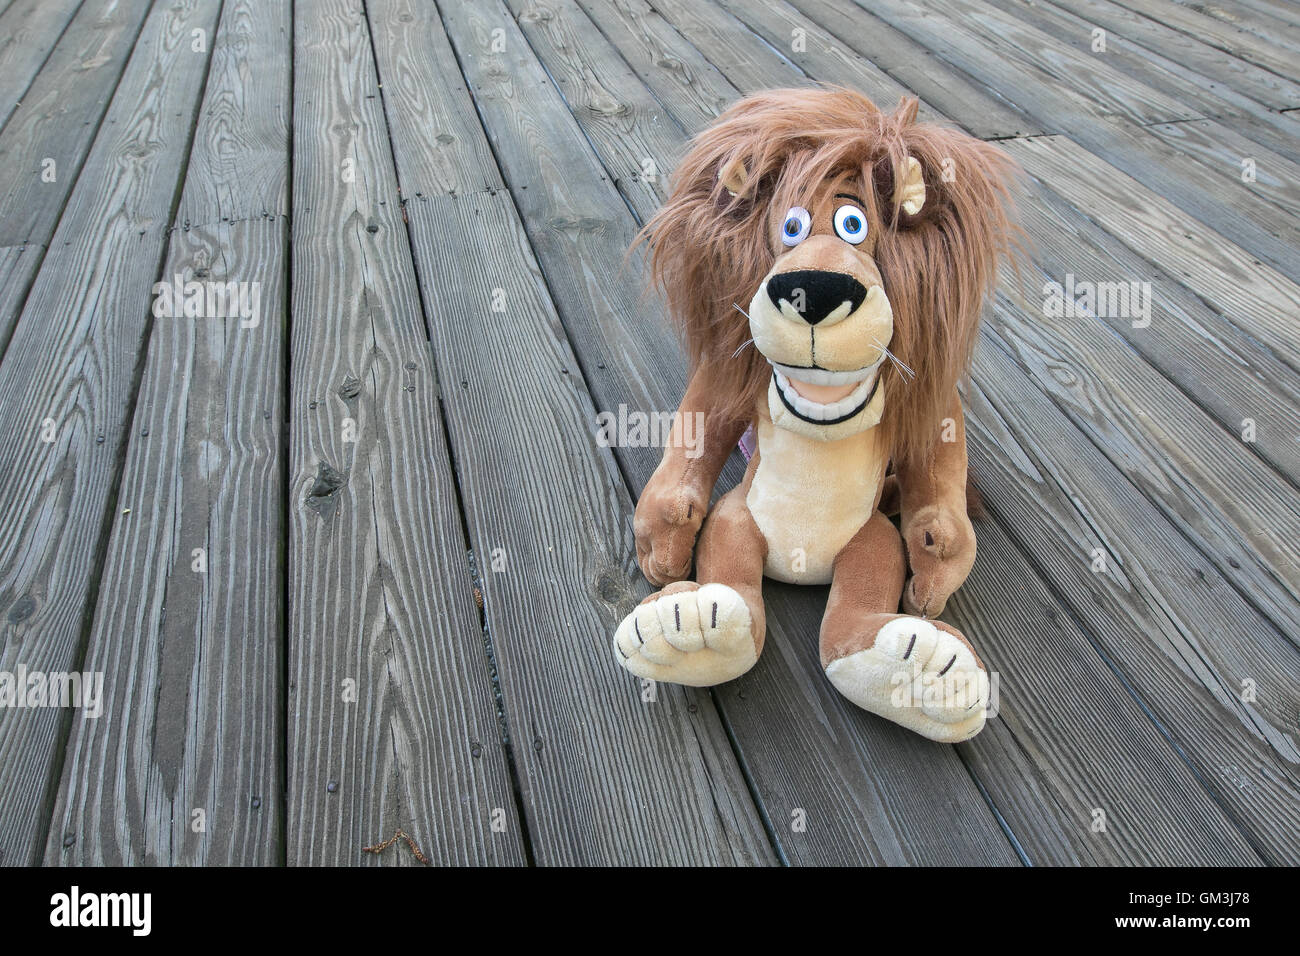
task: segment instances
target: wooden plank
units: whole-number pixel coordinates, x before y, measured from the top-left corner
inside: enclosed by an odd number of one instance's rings
[[[1157,18],[1150,18],[1109,0],[1069,0],[1068,4],[1052,0],[1033,5],[1040,10],[1058,10],[1070,17],[1077,16],[1106,30],[1108,47],[1115,37],[1121,37],[1160,57],[1162,63],[1180,64],[1211,81],[1218,92],[1235,91],[1269,107],[1279,110],[1300,107],[1300,85],[1263,68],[1239,59],[1224,55],[1222,51],[1165,24]],[[1133,59],[1142,56],[1136,50]]]
[[[788,55],[802,69],[828,83],[845,86],[862,92],[884,109],[892,109],[903,95],[917,95],[921,101],[921,119],[930,122],[948,122],[929,102],[930,94],[955,102],[954,115],[967,117],[972,133],[984,137],[1036,134],[1044,131],[1000,98],[962,80],[954,69],[925,58],[926,71],[900,70],[906,78],[902,83],[886,69],[879,51],[888,50],[884,58],[895,72],[911,56],[922,55],[915,43],[857,8],[850,17],[829,32],[786,2],[766,3],[747,0],[722,0],[721,4],[750,29]]]
[[[968,76],[939,59],[915,41],[862,8],[826,0],[801,0],[794,4],[782,1],[769,7],[749,0],[725,4],[754,29],[759,29],[760,17],[766,22],[774,19],[790,30],[798,28],[820,34],[824,32],[854,50],[901,83],[903,87],[977,137],[989,140],[1046,133],[1044,126],[1026,115],[998,92],[972,82]],[[806,65],[809,73],[825,79],[821,56]],[[883,108],[894,105],[890,102],[881,102]]]
[[[1292,81],[1300,79],[1300,69],[1297,65],[1295,52],[1252,34],[1238,27],[1205,15],[1197,10],[1175,3],[1150,0],[1118,0],[1123,6],[1163,23],[1218,49],[1244,60],[1256,64]]]
[[[4,355],[15,322],[29,291],[32,279],[45,252],[45,248],[39,244],[0,247],[0,358]]]
[[[47,321],[20,321],[0,368],[0,470],[7,488],[0,515],[0,670],[69,671],[80,665],[84,626],[106,530],[106,508],[112,500],[143,339],[147,331],[151,288],[158,275],[170,215],[208,60],[190,49],[190,30],[215,27],[217,0],[186,0],[155,9],[149,18],[27,300],[24,315],[43,316]],[[9,863],[32,862],[41,851],[62,738],[72,715],[54,709],[6,710],[0,716],[0,763],[8,771],[0,780],[0,858]]]
[[[965,586],[951,599],[952,617],[976,643],[992,674],[999,675],[998,714],[974,740],[958,746],[1034,864],[1167,865],[1258,865],[1261,859],[1147,716],[1144,705],[1135,700],[1089,644],[1089,638],[1057,595],[1050,592],[997,524],[983,521],[978,531],[981,556]],[[1099,833],[1091,828],[1100,818],[1107,828]]]
[[[735,96],[735,87],[701,52],[685,42],[675,28],[645,0],[609,0],[605,2],[578,1],[583,10],[638,77],[683,129],[694,131],[726,108]],[[771,83],[798,83],[800,74],[789,62],[779,58],[779,65]]]
[[[817,589],[768,588],[769,651],[749,676],[714,691],[786,859],[795,862],[954,862],[1014,863],[1017,858],[952,748],[926,748],[926,759],[918,761],[916,736],[855,709],[830,689],[815,664],[815,630],[826,598]],[[582,131],[577,129],[542,68],[519,54],[529,44],[563,75],[564,59],[545,52],[561,8],[580,30],[579,13],[569,4],[548,3],[545,19],[526,16],[536,5],[520,6],[519,25],[529,32],[527,42],[505,11],[487,12],[467,4],[444,4],[443,14],[525,226],[598,408],[673,409],[682,391],[683,366],[661,312],[639,294],[636,281],[609,281],[625,275],[621,256],[636,227]],[[658,448],[620,448],[615,451],[631,484],[638,491],[658,463]],[[582,45],[586,57],[601,62],[614,55],[584,31]],[[622,561],[641,590],[625,524]],[[493,28],[504,30],[506,52],[495,58],[488,51]],[[805,832],[791,829],[796,809],[810,822]],[[604,85],[621,75],[613,68],[598,71]],[[739,478],[733,468],[719,484],[727,488]],[[932,801],[934,792],[946,795],[943,807]]]
[[[1291,0],[1241,0],[1241,6],[1266,13],[1280,21],[1289,23],[1293,26],[1300,27],[1300,11]]]
[[[4,125],[19,106],[34,77],[40,72],[54,46],[81,4],[81,0],[18,0],[0,14],[0,128]]]
[[[1289,635],[1300,635],[1300,563],[1300,518],[1295,510],[1295,488],[1241,447],[1240,433],[1223,430],[1163,377],[1151,375],[1149,367],[1109,330],[1070,316],[1057,318],[1044,309],[1032,317],[1017,308],[1004,311],[998,329],[1025,366],[1065,412],[1165,514],[1181,528],[1260,611]]]
[[[1084,69],[1082,54],[1067,51],[1048,36],[987,5],[975,8],[964,0],[951,0],[943,7],[951,16],[941,17],[909,0],[877,0],[871,4],[871,11],[939,52],[946,59],[987,84],[997,87],[1036,118],[1053,117],[1077,142],[1171,200],[1205,222],[1213,224],[1240,245],[1294,277],[1300,278],[1300,229],[1294,219],[1250,191],[1243,183],[1214,173],[1159,138],[1159,133],[1132,122],[1138,112],[1112,113],[1099,101],[1076,92],[1075,68]],[[1108,66],[1094,62],[1087,70],[1098,84],[1125,91],[1136,85]]]
[[[215,200],[202,218],[214,224],[173,231],[162,280],[247,283],[256,316],[229,309],[201,317],[158,317],[154,323],[129,444],[84,668],[105,674],[105,708],[115,719],[74,722],[45,856],[51,865],[270,865],[282,859],[284,726],[283,420],[287,222],[283,217],[220,223]],[[196,212],[205,200],[256,183],[268,189],[276,209],[288,202],[289,19],[286,7],[249,0],[226,0],[216,37],[181,203]]]
[[[1049,280],[1064,284],[1068,275],[1087,282],[1146,282],[1151,289],[1152,321],[1159,324],[1159,335],[1137,327],[1133,317],[1105,315],[1096,316],[1124,339],[1149,363],[1176,384],[1229,431],[1238,432],[1247,417],[1257,422],[1256,441],[1242,447],[1269,462],[1283,475],[1300,475],[1300,376],[1184,286],[1173,276],[1092,223],[1075,207],[1039,181],[1030,201],[1020,204],[1022,223],[1032,238],[1035,261]],[[1030,275],[1025,282],[1035,296],[1044,277]]]
[[[148,0],[123,0],[107,9],[86,3],[60,39],[45,67],[24,96],[24,107],[0,131],[0,246],[24,246],[28,249],[6,277],[0,295],[0,356],[13,330],[24,301],[122,73],[150,5]],[[46,160],[53,160],[53,181],[48,181]]]
[[[1250,5],[1232,0],[1214,0],[1210,2],[1177,0],[1182,4],[1202,14],[1244,31],[1271,43],[1296,52],[1300,52],[1300,26],[1292,22],[1290,18],[1272,12],[1263,7]]]
[[[437,12],[407,0],[383,0],[369,5],[403,192],[415,196],[406,207],[424,300],[459,321],[431,323],[433,346],[472,544],[482,558],[484,611],[516,755],[534,859],[540,863],[772,863],[775,856],[708,691],[661,687],[651,700],[640,699],[611,660],[608,636],[647,589],[630,556],[631,503],[612,455],[596,443],[596,412],[509,194],[499,189],[439,193],[439,185],[474,177],[490,147],[483,129],[469,126],[475,111]],[[502,39],[529,73],[535,67],[518,32]],[[399,108],[408,96],[418,103],[436,104],[436,119]],[[428,140],[455,135],[438,153]]]
[[[986,45],[985,58],[998,62],[998,74],[1004,76],[1013,69],[1020,83],[997,86],[1010,99],[1024,93],[1026,104],[1032,101],[1032,92],[1021,87],[1040,83],[1048,87],[1046,94],[1056,100],[1062,108],[1092,117],[1113,116],[1141,125],[1194,118],[1201,115],[1181,97],[1169,96],[1133,80],[1111,65],[1108,59],[1078,51],[1058,39],[987,4],[974,3],[967,0],[947,0],[935,7],[923,7],[908,0],[889,0],[869,8],[886,22],[926,20],[931,26],[947,29],[950,24],[961,26],[952,38],[954,44],[966,36],[998,38],[993,49],[1006,55],[994,56]],[[930,47],[949,60],[947,45]],[[1058,125],[1067,122],[1068,113],[1056,116]]]
[[[1300,822],[1300,790],[1293,716],[1300,699],[1300,652],[1234,590],[1234,586],[1189,547],[1182,535],[1041,392],[992,333],[981,348],[966,404],[973,460],[988,507],[1009,536],[1061,590],[1073,614],[1176,745],[1220,803],[1248,833],[1252,845],[1272,863],[1294,860],[1300,848],[1282,836]],[[998,566],[981,527],[981,567]],[[1244,703],[1242,687],[1245,679],[1256,683],[1258,700]],[[1096,566],[1098,551],[1105,556],[1105,567]]]
[[[1300,372],[1300,342],[1295,338],[1293,317],[1300,313],[1300,287],[1158,195],[1119,170],[1062,137],[1043,137],[1006,143],[1007,150],[1030,172],[1144,257],[1151,259],[1295,370]]]
[[[363,9],[355,0],[301,0],[294,7],[293,207],[290,371],[288,719],[286,858],[292,864],[401,864],[415,862],[400,844],[383,857],[361,851],[403,829],[438,864],[520,864],[526,853],[496,713],[436,388]]]
[[[1100,59],[1143,84],[1171,96],[1180,97],[1208,116],[1247,114],[1267,122],[1278,116],[1274,109],[1300,105],[1300,87],[1265,70],[1228,57],[1172,30],[1162,31],[1180,42],[1162,44],[1167,48],[1173,45],[1195,65],[1208,67],[1210,75],[1203,75],[1181,60],[1170,59],[1161,54],[1162,28],[1119,7],[1120,13],[1129,15],[1122,32],[1111,32],[1080,11],[1072,11],[1038,0],[991,0],[1002,11],[1057,38],[1058,42]],[[1094,52],[1095,31],[1102,28],[1105,48]],[[1127,37],[1130,30],[1144,36],[1149,46],[1142,46]],[[1264,98],[1263,102],[1276,107],[1272,110],[1244,94],[1248,91]],[[1093,7],[1101,6],[1102,0],[1093,0]],[[1234,64],[1236,69],[1227,68],[1224,64]],[[1149,34],[1156,32],[1155,43]]]
[[[1292,218],[1300,216],[1300,164],[1251,140],[1237,132],[1228,124],[1210,121],[1191,121],[1186,123],[1162,125],[1150,128],[1150,132],[1186,156],[1193,158],[1205,167],[1214,171],[1224,181],[1248,190]],[[1292,155],[1299,155],[1300,139],[1291,140]]]

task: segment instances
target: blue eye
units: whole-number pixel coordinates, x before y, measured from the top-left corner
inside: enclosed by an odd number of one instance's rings
[[[867,236],[867,226],[865,216],[862,211],[852,204],[846,204],[838,208],[834,216],[834,228],[839,237],[854,245],[860,244]]]
[[[782,225],[781,235],[782,241],[786,246],[793,246],[803,241],[808,236],[811,226],[811,216],[806,209],[797,206],[790,209]]]

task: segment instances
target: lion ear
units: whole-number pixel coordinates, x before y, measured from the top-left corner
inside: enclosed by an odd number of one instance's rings
[[[733,157],[723,165],[719,172],[719,180],[723,186],[733,197],[742,191],[748,179],[748,172],[744,161],[739,157]]]
[[[895,200],[905,213],[914,216],[920,213],[926,200],[926,191],[921,163],[915,158],[909,155],[903,167],[902,173],[897,180]]]

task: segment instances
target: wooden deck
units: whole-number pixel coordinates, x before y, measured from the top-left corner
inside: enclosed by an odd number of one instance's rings
[[[102,717],[52,708],[0,708],[0,864],[414,864],[407,841],[365,854],[400,829],[435,864],[1297,864],[1300,854],[1300,8],[1287,0],[415,0],[0,0],[0,671],[102,673]],[[601,447],[595,417],[604,410],[672,411],[684,386],[684,365],[657,300],[641,295],[642,263],[622,259],[690,136],[744,92],[820,81],[849,85],[888,105],[914,91],[925,116],[1000,142],[1030,174],[1022,209],[1036,258],[990,309],[966,404],[973,466],[988,506],[975,571],[945,616],[972,636],[999,677],[1000,712],[976,740],[954,747],[931,744],[842,701],[816,667],[816,635],[825,591],[769,584],[769,649],[751,674],[708,692],[661,686],[651,698],[613,662],[609,635],[648,587],[635,566],[630,514],[659,449]],[[173,278],[256,284],[257,319],[155,316],[153,284]],[[1040,288],[1075,281],[1150,283],[1151,315],[1051,316]],[[738,452],[719,486],[739,480]]]

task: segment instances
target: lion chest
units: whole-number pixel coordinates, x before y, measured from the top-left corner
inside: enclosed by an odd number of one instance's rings
[[[761,416],[757,428],[758,463],[745,502],[769,545],[765,573],[774,579],[801,584],[829,584],[835,556],[874,513],[888,457],[881,445],[879,428],[872,428],[835,441],[820,441],[773,425],[766,416]]]

